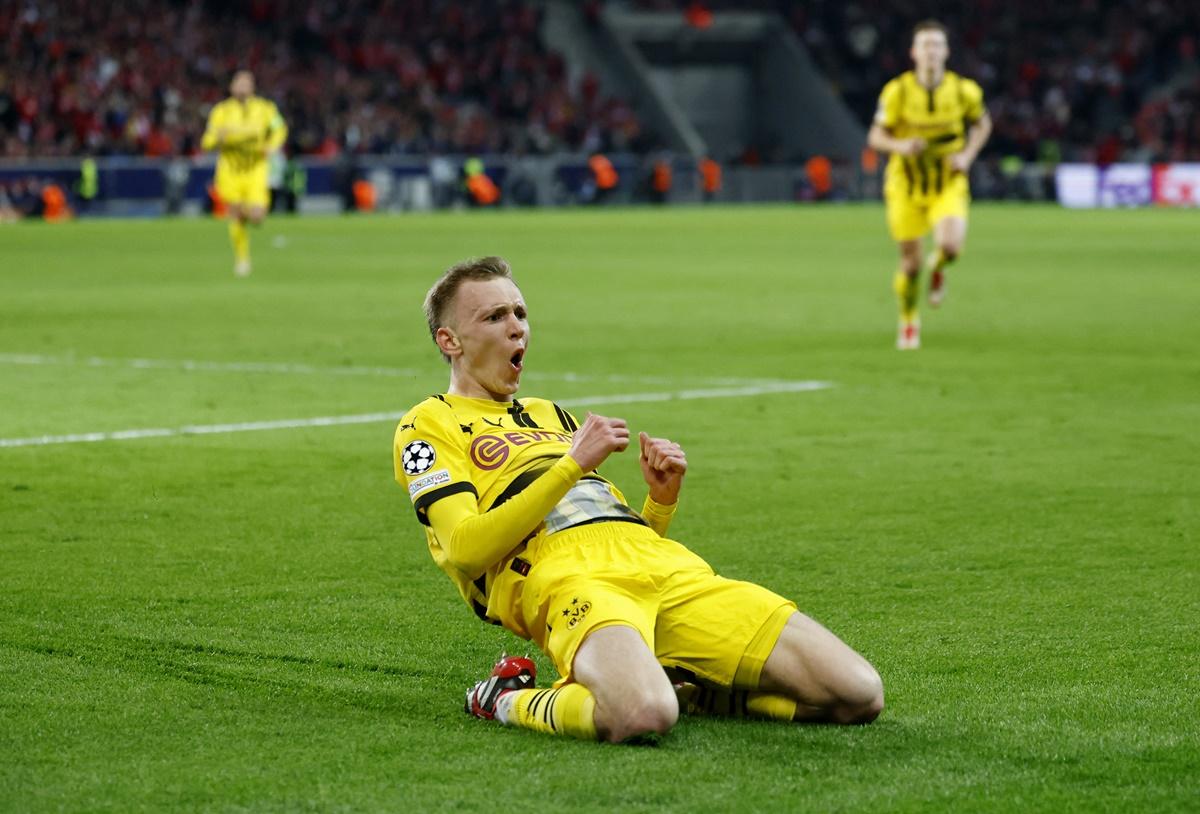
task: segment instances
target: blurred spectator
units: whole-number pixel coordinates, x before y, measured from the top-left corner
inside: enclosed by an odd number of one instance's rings
[[[501,195],[499,188],[486,172],[483,161],[477,157],[470,157],[464,163],[462,168],[463,184],[469,205],[476,207],[485,207],[494,205],[499,202]]]
[[[806,178],[815,200],[823,200],[829,197],[833,189],[832,164],[828,158],[822,155],[816,155],[808,159],[804,165]]]
[[[657,204],[663,204],[667,202],[673,185],[673,172],[669,155],[663,154],[654,160],[651,167],[650,182],[650,202]]]
[[[619,175],[609,158],[601,153],[595,153],[588,160],[590,178],[584,188],[590,190],[584,195],[584,199],[594,204],[601,204],[616,191],[619,181]]]
[[[712,202],[722,187],[722,172],[720,164],[710,157],[703,157],[696,166],[701,177],[701,187],[704,202]]]
[[[99,168],[97,162],[92,156],[88,155],[83,158],[80,164],[79,178],[76,182],[75,189],[79,203],[78,208],[81,213],[85,213],[91,209],[93,203],[99,195]]]
[[[189,159],[179,157],[175,157],[165,163],[163,170],[165,211],[170,215],[177,215],[182,212],[186,194],[186,189],[191,167]]]

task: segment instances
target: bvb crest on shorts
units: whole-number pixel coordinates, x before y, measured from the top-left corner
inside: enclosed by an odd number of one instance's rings
[[[586,615],[590,610],[591,606],[590,602],[586,601],[580,602],[579,598],[573,598],[570,607],[563,610],[563,616],[567,618],[567,625],[568,629],[573,629]]]

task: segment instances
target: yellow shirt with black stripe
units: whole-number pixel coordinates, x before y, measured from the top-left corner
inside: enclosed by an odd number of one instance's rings
[[[892,136],[902,139],[918,137],[926,140],[927,148],[917,156],[891,155],[885,177],[885,194],[919,203],[937,197],[957,174],[949,168],[948,157],[964,148],[967,129],[984,116],[983,91],[977,83],[951,71],[945,71],[940,82],[934,88],[927,88],[920,83],[914,71],[908,71],[894,78],[883,87],[874,121],[888,130]]]
[[[395,479],[408,490],[418,520],[424,527],[431,556],[456,586],[463,599],[482,620],[502,624],[519,635],[530,638],[519,611],[520,584],[533,564],[525,555],[528,544],[539,536],[592,523],[620,521],[647,525],[663,536],[675,509],[647,500],[641,513],[635,512],[614,485],[596,473],[584,474],[568,453],[578,423],[573,416],[550,401],[534,398],[501,402],[443,394],[424,400],[405,415],[395,434],[393,451]]]
[[[231,97],[215,105],[209,115],[201,145],[204,150],[220,149],[217,167],[218,180],[226,173],[249,173],[262,171],[265,179],[266,153],[280,148],[286,140],[288,131],[285,121],[272,101],[252,95],[243,102]],[[225,129],[225,136],[218,147],[218,133]]]

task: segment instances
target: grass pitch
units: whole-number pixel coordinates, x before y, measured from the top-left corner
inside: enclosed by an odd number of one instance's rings
[[[976,206],[967,255],[952,272],[947,306],[924,316],[924,350],[896,353],[890,277],[894,262],[879,208],[731,208],[276,220],[254,235],[255,275],[234,280],[223,226],[210,221],[97,222],[0,228],[0,566],[0,810],[428,811],[1023,810],[1194,810],[1200,802],[1198,463],[1200,459],[1200,255],[1191,211],[1091,212]],[[511,259],[532,311],[533,339],[523,393],[574,401],[740,386],[750,379],[831,381],[822,391],[597,406],[684,444],[692,467],[673,533],[730,577],[754,579],[796,600],[879,667],[889,707],[869,728],[835,728],[686,718],[657,748],[600,746],[543,737],[472,720],[461,712],[462,693],[517,639],[477,622],[430,560],[404,492],[391,481],[391,422],[176,435],[177,429],[400,411],[445,385],[447,374],[425,334],[418,305],[433,277],[454,260],[491,252]],[[15,446],[13,440],[150,429],[157,437]],[[629,453],[605,467],[636,504],[644,491]]]

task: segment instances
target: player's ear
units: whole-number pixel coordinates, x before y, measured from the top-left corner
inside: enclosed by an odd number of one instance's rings
[[[450,327],[443,326],[437,329],[435,336],[436,343],[442,352],[448,356],[453,357],[461,354],[461,344],[458,338]]]

